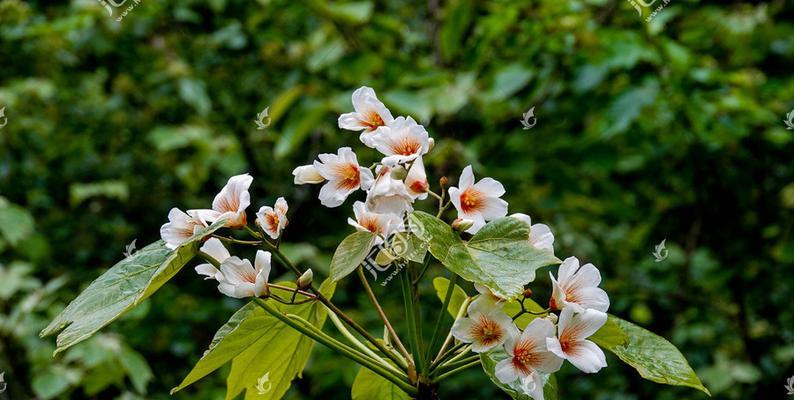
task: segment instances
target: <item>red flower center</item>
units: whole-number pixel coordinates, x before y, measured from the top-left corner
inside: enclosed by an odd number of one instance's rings
[[[485,208],[484,194],[477,190],[472,187],[470,187],[463,192],[460,197],[460,202],[463,213],[468,214],[475,212],[480,211]]]

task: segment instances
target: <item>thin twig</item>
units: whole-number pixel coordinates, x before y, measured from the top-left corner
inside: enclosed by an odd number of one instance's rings
[[[412,360],[410,354],[404,346],[379,303],[363,272],[363,270],[360,266],[357,270],[359,277],[372,303],[376,309],[392,339],[397,348],[407,360]]]

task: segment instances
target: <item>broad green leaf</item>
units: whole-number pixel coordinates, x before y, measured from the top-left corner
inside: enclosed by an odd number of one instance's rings
[[[13,246],[33,233],[34,221],[30,213],[24,208],[9,202],[5,198],[0,196],[0,234],[7,242]]]
[[[624,346],[620,345],[614,345],[615,340],[602,338],[598,344],[613,353],[623,361],[636,369],[643,378],[659,383],[671,385],[691,387],[702,391],[710,396],[710,392],[704,386],[685,358],[676,347],[664,338],[620,318],[610,316],[616,325],[625,332],[628,338],[628,344]],[[608,338],[613,335],[605,335],[604,337]]]
[[[222,227],[226,221],[218,221],[175,250],[169,250],[162,240],[158,241],[143,248],[118,263],[94,281],[53,320],[41,333],[42,337],[60,332],[56,341],[56,354],[88,338],[100,329],[139,304],[157,290],[194,257],[203,238]]]
[[[515,300],[506,303],[503,307],[503,311],[510,316],[513,317],[521,311],[521,305],[519,301]],[[521,329],[523,329],[533,320],[540,316],[531,314],[525,313],[514,321],[517,326]],[[528,311],[539,313],[544,311],[544,308],[531,299],[526,298],[524,301],[524,308]]]
[[[428,244],[415,235],[402,232],[398,232],[391,238],[390,243],[391,249],[394,254],[402,258],[418,263],[424,262],[424,259],[428,249]]]
[[[391,382],[373,372],[366,368],[360,368],[352,387],[352,400],[410,400],[411,397]]]
[[[361,24],[367,22],[371,17],[373,9],[373,3],[370,1],[359,1],[361,2],[337,3],[328,3],[326,7],[329,13],[335,18],[353,24]]]
[[[130,379],[136,391],[141,394],[145,394],[147,385],[154,376],[148,364],[143,356],[129,347],[124,345],[118,355],[119,361]]]
[[[366,258],[370,250],[374,246],[377,236],[369,232],[355,232],[344,239],[337,248],[332,259],[330,270],[330,280],[337,282],[354,271]]]
[[[509,357],[503,350],[496,350],[480,354],[481,363],[484,371],[494,384],[510,396],[515,400],[534,400],[531,396],[523,392],[518,381],[508,384],[502,383],[495,375],[495,368],[497,363]],[[553,374],[540,373],[544,384],[543,391],[545,400],[557,400],[558,396],[557,394],[558,390],[556,379]]]
[[[618,346],[625,346],[630,342],[626,332],[621,327],[618,321],[618,318],[612,315],[608,315],[608,318],[606,324],[600,328],[597,332],[588,338],[602,348],[614,348]]]
[[[261,309],[256,309],[235,332],[244,333],[246,329],[250,334],[258,337],[246,349],[234,357],[227,381],[227,400],[233,399],[245,389],[245,400],[280,399],[289,388],[292,380],[301,374],[308,360],[314,341],[271,316]],[[321,329],[327,315],[325,307],[318,301],[295,306],[274,303],[282,312],[300,316]],[[336,284],[327,279],[320,287],[320,291],[327,297],[332,297]],[[231,335],[231,333],[216,344],[215,351],[223,352],[225,347],[224,343]]]
[[[549,251],[535,248],[528,242],[530,227],[519,219],[507,217],[490,222],[466,243],[445,223],[432,215],[419,211],[411,213],[412,222],[417,226],[415,234],[428,243],[431,254],[450,270],[469,281],[483,284],[494,290],[495,294],[505,298],[513,298],[523,293],[524,285],[535,280],[535,271],[539,268],[561,262]]]
[[[468,296],[464,290],[458,286],[454,285],[453,293],[447,308],[447,310],[453,318],[457,317],[459,311],[465,300]],[[436,293],[442,304],[446,297],[450,282],[449,279],[442,277],[436,277],[433,281],[433,285],[435,289]]]

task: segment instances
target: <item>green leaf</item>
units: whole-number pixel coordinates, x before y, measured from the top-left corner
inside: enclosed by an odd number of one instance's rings
[[[431,254],[449,269],[469,281],[484,284],[490,288],[498,295],[505,298],[513,298],[523,293],[524,285],[535,280],[535,271],[544,266],[561,263],[550,251],[535,248],[529,242],[529,225],[515,218],[501,218],[487,224],[466,243],[445,223],[432,215],[419,211],[411,213],[412,222],[417,226],[415,234],[428,243]]]
[[[710,396],[710,392],[704,386],[685,358],[676,347],[664,338],[620,318],[610,316],[616,325],[625,332],[628,338],[628,345],[616,345],[615,334],[603,334],[597,344],[610,351],[623,361],[636,369],[643,378],[662,384],[691,387],[702,391]],[[608,330],[613,331],[614,327]]]
[[[314,341],[268,314],[264,310],[256,309],[235,332],[234,337],[230,334],[216,344],[216,348],[210,351],[224,352],[227,347],[224,343],[228,340],[242,340],[238,334],[244,335],[247,331],[249,336],[255,336],[255,340],[233,359],[231,370],[227,379],[227,400],[234,398],[245,389],[245,399],[280,399],[289,388],[292,380],[301,374],[308,360]],[[273,303],[283,312],[300,316],[321,329],[326,317],[326,308],[318,301],[295,306]],[[327,297],[332,297],[335,287],[333,281],[327,280],[320,286],[320,291]]]
[[[373,3],[370,1],[360,1],[362,2],[338,3],[330,3],[326,6],[328,11],[334,18],[353,24],[361,24],[367,22],[371,17],[373,9]]]
[[[360,368],[352,387],[352,400],[410,400],[411,397],[391,382],[373,372],[366,368]]]
[[[618,321],[618,318],[612,315],[608,315],[608,318],[606,324],[600,328],[597,332],[588,338],[599,346],[608,349],[626,345],[630,342],[627,334],[621,327]]]
[[[453,293],[450,302],[448,305],[447,310],[453,318],[457,317],[459,311],[465,300],[468,296],[464,290],[458,286],[454,284]],[[436,291],[436,293],[443,305],[449,286],[449,279],[442,277],[436,277],[433,281],[433,285]]]
[[[496,350],[480,354],[481,364],[485,373],[495,385],[509,395],[515,400],[535,400],[529,395],[524,393],[520,386],[518,381],[508,384],[502,383],[495,375],[495,368],[497,363],[509,357],[503,350]],[[545,400],[556,400],[558,397],[557,393],[558,389],[556,379],[553,374],[540,373],[544,384],[543,392]]]
[[[119,354],[119,360],[131,381],[136,391],[141,394],[145,394],[147,385],[154,376],[146,361],[142,355],[127,346],[123,346]]]
[[[370,250],[374,246],[377,236],[369,232],[355,232],[344,239],[337,248],[333,256],[330,269],[330,280],[337,282],[354,271],[366,258]]]
[[[462,44],[466,41],[465,33],[471,22],[474,11],[472,4],[464,0],[458,0],[454,1],[450,1],[445,8],[445,12],[446,16],[438,35],[441,53],[445,61],[451,61],[458,52],[463,48]]]
[[[34,221],[30,213],[25,209],[17,205],[8,202],[4,197],[0,197],[0,233],[5,240],[13,246],[33,233]]]
[[[171,278],[194,257],[203,238],[222,227],[226,222],[221,220],[209,227],[175,250],[169,250],[162,240],[158,241],[143,248],[118,263],[94,281],[53,320],[41,333],[42,337],[60,332],[56,341],[56,354],[90,337],[99,330],[142,302],[157,290]]]

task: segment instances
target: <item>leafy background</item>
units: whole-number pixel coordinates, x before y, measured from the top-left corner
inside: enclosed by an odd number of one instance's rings
[[[186,269],[153,298],[95,338],[52,360],[53,339],[39,339],[35,334],[87,284],[121,257],[125,245],[136,238],[140,246],[155,240],[170,207],[204,208],[230,175],[246,171],[255,175],[253,209],[284,194],[290,203],[291,223],[285,239],[294,258],[324,274],[337,241],[352,230],[344,224],[350,206],[329,210],[318,206],[315,187],[293,187],[290,170],[340,146],[354,144],[365,163],[377,158],[357,143],[357,134],[338,131],[336,116],[350,109],[349,94],[360,85],[373,86],[395,114],[409,114],[421,121],[438,141],[428,167],[455,180],[462,166],[472,163],[478,176],[490,175],[505,183],[511,208],[553,226],[557,255],[574,255],[599,267],[613,304],[610,311],[671,339],[684,353],[717,399],[782,398],[784,379],[794,373],[794,313],[792,309],[794,261],[794,137],[781,120],[794,106],[794,6],[782,0],[752,3],[674,0],[649,24],[622,0],[557,1],[463,0],[325,2],[275,0],[143,1],[119,24],[93,0],[47,1],[1,0],[0,11],[0,107],[5,106],[9,124],[0,131],[0,365],[10,386],[0,399],[165,399],[207,347],[215,331],[241,306]],[[558,375],[562,398],[627,399],[703,399],[698,391],[654,385],[609,355],[609,367],[597,376],[583,376],[567,365]],[[294,383],[286,398],[346,398],[357,369],[317,345],[304,377]],[[504,398],[481,371],[473,369],[442,387],[442,398]],[[378,319],[356,282],[342,285],[335,298],[375,332]],[[173,397],[212,400],[223,397],[226,368]],[[392,286],[377,287],[401,330],[401,300]],[[427,322],[439,313],[429,279],[423,290]],[[252,118],[267,105],[274,121],[267,130],[257,131]],[[539,123],[530,131],[522,130],[518,119],[533,104]],[[656,264],[650,252],[665,237],[670,256]],[[540,303],[548,294],[548,279],[543,269],[535,286]]]

